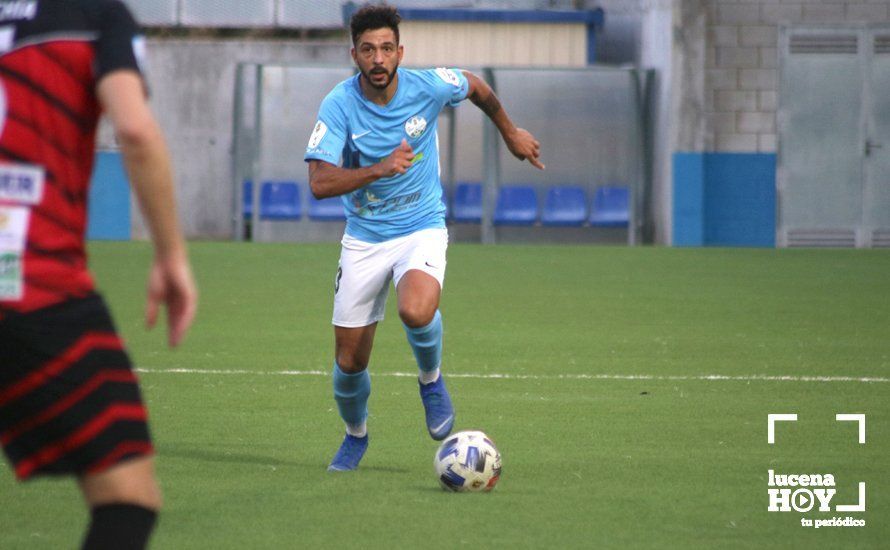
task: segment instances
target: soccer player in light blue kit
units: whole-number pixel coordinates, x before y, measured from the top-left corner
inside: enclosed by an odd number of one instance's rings
[[[442,343],[442,319],[438,308],[446,263],[447,234],[439,173],[437,119],[442,109],[468,98],[492,119],[512,154],[542,170],[538,143],[528,131],[515,127],[490,87],[474,74],[454,69],[414,70],[399,69],[404,51],[399,42],[399,16],[394,6],[365,4],[351,19],[352,57],[361,73],[338,84],[324,99],[305,154],[312,193],[317,198],[340,196],[346,210],[347,222],[336,280],[333,321],[335,331],[334,396],[346,428],[346,436],[328,469],[332,471],[355,470],[368,447],[367,408],[371,381],[367,370],[377,323],[382,319],[391,279],[398,294],[398,311],[419,367],[420,393],[431,438],[443,440],[451,431],[456,416],[440,370]]]

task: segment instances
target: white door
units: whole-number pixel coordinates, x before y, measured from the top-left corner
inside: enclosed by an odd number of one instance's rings
[[[872,29],[868,37],[868,45],[870,54],[868,107],[870,111],[868,119],[868,130],[863,152],[865,156],[864,216],[863,222],[868,240],[867,244],[874,247],[890,247],[890,29]]]
[[[783,28],[780,33],[780,71],[778,125],[779,145],[777,183],[778,207],[777,242],[779,246],[825,246],[890,247],[890,85],[890,28],[882,27],[822,28]]]

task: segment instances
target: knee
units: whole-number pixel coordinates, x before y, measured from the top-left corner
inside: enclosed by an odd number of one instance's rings
[[[419,328],[429,325],[432,321],[435,315],[435,308],[431,308],[413,304],[399,304],[399,315],[403,323],[409,327],[414,328]]]
[[[356,374],[366,370],[368,361],[354,354],[341,352],[337,354],[337,365],[342,372],[346,374]]]
[[[153,460],[149,457],[144,457],[122,464],[104,473],[84,476],[80,481],[82,490],[89,505],[93,507],[100,505],[121,503],[132,504],[157,511],[161,509],[163,502],[162,494],[153,471]]]

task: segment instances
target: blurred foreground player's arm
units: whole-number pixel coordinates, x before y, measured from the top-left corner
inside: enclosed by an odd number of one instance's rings
[[[469,71],[462,71],[469,83],[469,89],[467,97],[489,117],[498,129],[511,153],[520,160],[527,160],[534,166],[542,170],[546,168],[540,161],[540,145],[531,133],[524,129],[515,126],[506,112],[491,87],[481,78]]]
[[[112,123],[119,141],[124,162],[130,181],[150,230],[154,247],[154,259],[149,275],[146,310],[146,322],[150,328],[155,324],[160,303],[167,304],[169,346],[177,346],[192,323],[196,308],[197,294],[177,216],[170,159],[162,133],[146,102],[143,81],[137,72],[130,70],[117,70],[102,78],[97,87],[99,101]]]

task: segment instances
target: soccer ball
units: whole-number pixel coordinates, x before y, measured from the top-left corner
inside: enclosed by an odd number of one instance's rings
[[[481,431],[462,431],[448,437],[440,446],[434,458],[434,465],[438,479],[443,489],[456,492],[486,492],[492,490],[498,481],[501,471],[501,461],[500,454],[491,439]]]

